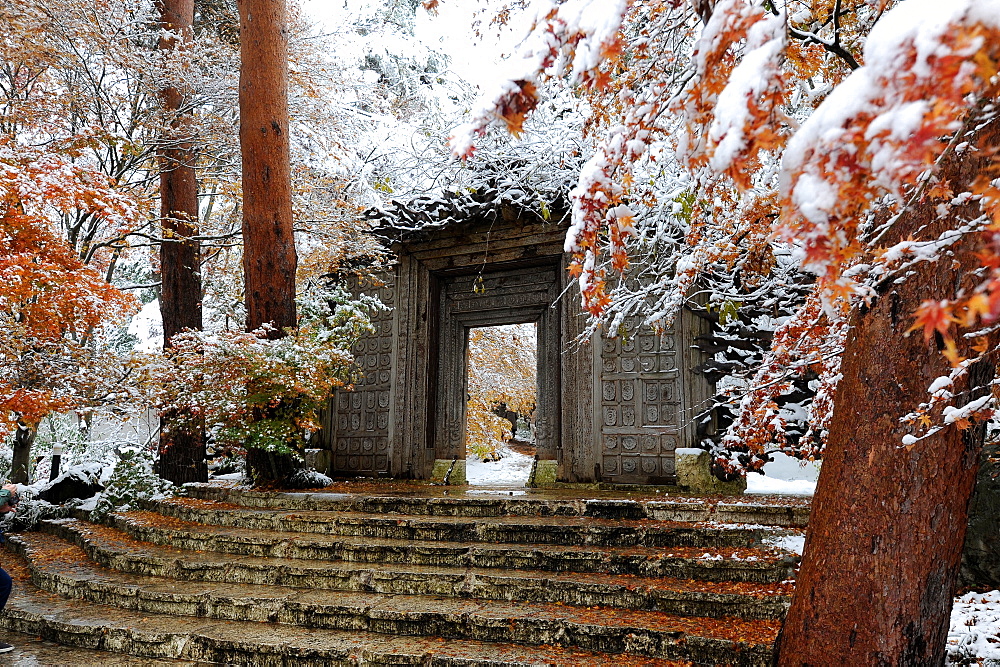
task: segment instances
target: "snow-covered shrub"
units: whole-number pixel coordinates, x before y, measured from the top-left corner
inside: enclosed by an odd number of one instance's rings
[[[205,426],[218,447],[250,447],[283,454],[300,453],[306,435],[319,429],[318,413],[326,405],[334,389],[351,381],[354,359],[349,350],[358,337],[372,331],[368,312],[385,307],[376,299],[367,296],[354,300],[343,289],[314,287],[298,299],[299,326],[282,337],[272,340],[266,327],[257,331],[185,332],[172,338],[172,357],[151,365],[149,375],[154,384],[157,406],[161,411],[173,411],[178,417],[195,420],[193,427]]]
[[[69,491],[83,491],[85,496],[97,493],[104,466],[101,462],[91,461],[85,463],[69,466],[55,480],[47,481],[39,480],[30,485],[17,484],[20,501],[13,512],[0,515],[0,532],[15,532],[35,529],[39,521],[44,519],[61,518],[68,516],[71,509],[92,501],[85,497],[76,497],[66,498],[64,494],[69,483]],[[66,500],[53,499],[47,492],[53,489]]]
[[[314,470],[308,469],[301,469],[294,472],[288,479],[286,484],[288,488],[301,489],[308,489],[323,488],[332,484],[333,480],[327,476]]]
[[[763,467],[777,451],[805,460],[819,459],[826,439],[827,423],[832,412],[830,398],[838,377],[840,333],[820,312],[806,304],[812,289],[812,279],[797,271],[787,258],[778,256],[750,280],[746,272],[732,272],[721,266],[708,273],[704,282],[710,295],[706,307],[690,306],[697,315],[711,322],[711,331],[696,338],[696,347],[712,356],[695,370],[704,374],[717,387],[710,414],[714,417],[714,431],[702,433],[701,445],[712,453],[713,472],[722,479],[730,479],[747,471],[763,473]],[[805,337],[820,328],[829,334],[818,339]]]
[[[175,486],[168,481],[161,479],[154,471],[153,466],[154,452],[144,448],[128,447],[118,450],[118,460],[91,514],[91,520],[101,521],[110,513],[116,511],[125,511],[135,508],[136,501],[172,495]]]
[[[40,521],[47,519],[64,518],[69,515],[71,504],[55,505],[45,501],[24,496],[18,504],[15,511],[4,514],[0,520],[0,533],[28,531],[35,529]]]
[[[104,473],[105,465],[95,461],[89,461],[84,463],[66,467],[56,478],[48,482],[37,481],[32,487],[34,497],[53,503],[60,503],[66,500],[75,499],[86,499],[93,496],[103,490],[102,478]]]

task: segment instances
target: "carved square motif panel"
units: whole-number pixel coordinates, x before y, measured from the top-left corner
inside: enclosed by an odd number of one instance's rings
[[[643,380],[643,405],[642,409],[643,425],[652,426],[671,426],[680,429],[680,393],[677,379],[655,381],[651,380]]]
[[[651,480],[662,480],[674,475],[673,453],[683,426],[680,422],[681,398],[677,353],[678,345],[672,330],[657,332],[650,328],[641,326],[636,318],[628,318],[619,330],[619,337],[602,339],[600,352],[601,450],[602,474],[609,479],[640,483]]]
[[[391,284],[377,285],[368,281],[360,282],[355,275],[349,279],[348,287],[355,296],[364,293],[377,296],[389,308],[370,312],[373,332],[357,341],[352,349],[355,359],[355,368],[358,375],[354,391],[338,391],[334,404],[336,411],[333,421],[336,431],[333,438],[334,459],[333,469],[350,474],[388,473],[389,469],[390,381],[393,369],[392,354],[394,347],[394,313],[392,309],[396,294]]]

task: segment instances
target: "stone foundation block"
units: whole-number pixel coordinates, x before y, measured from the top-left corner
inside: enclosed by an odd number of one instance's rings
[[[722,482],[713,475],[710,470],[710,454],[705,450],[694,448],[682,448],[676,450],[676,470],[678,485],[690,492],[704,494],[738,495],[745,492],[747,485],[746,479],[742,478],[731,482]]]
[[[307,468],[311,469],[324,474],[328,474],[331,466],[331,451],[324,449],[305,449],[304,461]]]
[[[553,460],[536,460],[534,464],[531,477],[528,485],[532,487],[544,487],[545,485],[554,484],[557,479],[557,461]]]
[[[444,459],[436,459],[434,465],[431,477],[432,483],[454,485],[467,485],[466,466],[466,461],[463,459],[450,460]]]

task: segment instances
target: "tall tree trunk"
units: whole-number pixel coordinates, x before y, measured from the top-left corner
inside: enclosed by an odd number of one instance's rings
[[[273,326],[268,336],[277,338],[296,325],[295,294],[296,253],[293,234],[287,97],[288,81],[287,14],[285,0],[239,0],[241,60],[239,95],[240,115],[240,142],[242,155],[244,271],[248,331],[266,324]],[[262,486],[282,485],[299,465],[296,457],[285,454],[252,451],[248,448],[247,467],[254,484]],[[262,413],[259,418],[266,419],[270,415]]]
[[[239,0],[241,55],[239,98],[240,112],[240,141],[242,156],[244,267],[248,331],[269,323],[275,328],[272,338],[283,336],[282,329],[295,326],[295,274],[297,261],[293,237],[287,101],[288,75],[287,22],[285,0]]]
[[[29,471],[31,459],[31,449],[37,435],[37,425],[23,422],[18,420],[13,442],[10,479],[12,483],[25,484],[30,484]]]
[[[198,187],[194,166],[196,156],[189,137],[190,114],[182,110],[183,96],[176,86],[167,86],[160,94],[165,114],[171,118],[170,130],[163,135],[163,147],[159,150],[162,242],[160,251],[162,284],[160,306],[163,323],[165,351],[169,351],[172,337],[184,329],[200,330],[202,326],[202,299],[200,273],[200,243],[194,238],[198,232]],[[186,422],[178,411],[169,411],[162,415],[157,472],[162,477],[177,484],[207,480],[204,429]],[[172,51],[192,40],[194,13],[194,0],[159,0],[161,27],[173,34],[161,36],[158,47],[164,51]]]
[[[811,515],[802,567],[779,644],[779,665],[943,665],[949,617],[985,429],[982,424],[964,431],[950,426],[908,448],[900,443],[911,428],[899,420],[927,398],[931,382],[952,370],[940,351],[940,340],[926,341],[920,332],[907,336],[916,309],[924,300],[952,298],[981,279],[972,273],[978,262],[973,254],[981,241],[978,235],[967,235],[953,247],[953,255],[933,264],[921,262],[903,282],[885,284],[874,304],[855,313],[843,361],[831,431]],[[1000,143],[1000,123],[995,122],[981,135],[986,151],[951,159],[941,171],[960,190],[980,175]],[[952,222],[939,221],[933,205],[919,204],[896,223],[898,241],[911,235],[924,239],[933,238]],[[962,387],[952,388],[963,404],[985,393],[994,374],[993,362],[973,365]],[[978,215],[978,204],[972,202],[957,212],[972,218]]]

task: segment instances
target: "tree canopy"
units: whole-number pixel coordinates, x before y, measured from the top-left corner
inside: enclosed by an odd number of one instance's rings
[[[778,664],[940,664],[975,475],[997,384],[996,235],[1000,212],[996,105],[1000,98],[1000,4],[993,0],[848,3],[820,1],[784,5],[733,0],[701,2],[568,0],[538,3],[533,29],[511,76],[453,136],[453,152],[466,157],[474,153],[476,137],[496,123],[518,133],[544,85],[576,85],[594,108],[589,131],[597,144],[572,193],[573,225],[567,239],[585,308],[613,325],[623,312],[639,312],[652,324],[673,318],[693,290],[706,285],[723,322],[761,279],[770,280],[787,255],[811,286],[800,303],[782,303],[786,312],[740,402],[740,412],[723,441],[728,448],[750,450],[739,462],[752,469],[765,461],[772,440],[803,457],[827,448],[795,594],[781,639]],[[784,439],[789,429],[775,398],[793,391],[792,378],[809,377],[815,394],[808,411],[809,432],[795,444]],[[859,596],[872,602],[862,620],[855,603]],[[724,451],[717,451],[717,468],[733,466]],[[715,277],[739,271],[739,285]],[[671,221],[656,213],[670,206]]]
[[[758,299],[760,284],[771,292],[794,283],[812,285],[804,297],[791,295],[767,356],[739,390],[739,414],[727,442],[759,452],[781,440],[788,424],[774,399],[792,390],[792,379],[807,374],[815,380],[808,437],[788,449],[806,457],[820,453],[830,413],[849,310],[871,299],[880,283],[904,277],[917,263],[949,261],[949,249],[966,234],[983,234],[981,284],[952,300],[925,303],[908,315],[925,337],[939,336],[958,376],[973,361],[955,351],[958,328],[983,335],[998,317],[993,236],[998,218],[998,183],[990,172],[961,189],[941,176],[940,165],[952,155],[991,149],[976,146],[975,130],[994,117],[997,94],[997,6],[990,1],[942,5],[916,0],[894,9],[894,3],[809,2],[787,7],[733,0],[716,3],[598,2],[542,2],[508,81],[481,101],[470,122],[454,131],[451,149],[462,157],[474,155],[477,138],[496,123],[516,133],[537,104],[542,87],[575,86],[593,109],[586,128],[596,147],[572,192],[573,226],[567,238],[586,309],[604,318],[611,333],[624,314],[640,312],[651,324],[671,319],[696,285],[708,285],[718,311]],[[980,204],[975,217],[957,216],[941,235],[916,234],[888,244],[893,226],[913,206],[937,206],[941,217],[970,197]],[[941,425],[941,402],[932,400],[912,415],[929,429]],[[964,416],[988,406],[983,401],[965,410]],[[951,412],[945,423],[966,424]]]

